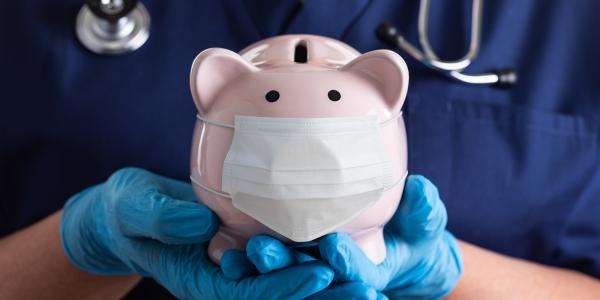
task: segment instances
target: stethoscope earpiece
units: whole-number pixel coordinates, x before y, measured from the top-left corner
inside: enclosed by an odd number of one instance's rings
[[[136,0],[88,0],[86,4],[81,9],[77,17],[76,29],[76,33],[79,40],[88,50],[98,54],[122,54],[134,51],[141,47],[148,40],[150,29],[150,16],[143,4]]]
[[[382,22],[376,29],[376,36],[383,42],[389,46],[393,47],[397,47],[397,40],[398,38],[402,38],[402,36],[398,31],[398,30],[392,23],[388,22]]]
[[[505,69],[495,70],[495,74],[496,73],[498,77],[498,82],[495,84],[500,87],[510,87],[514,85],[518,82],[518,78],[517,74],[513,69],[509,68]]]

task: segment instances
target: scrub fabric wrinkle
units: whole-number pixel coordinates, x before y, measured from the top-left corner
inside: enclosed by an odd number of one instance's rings
[[[239,50],[258,40],[280,33],[319,34],[339,39],[362,52],[386,47],[374,36],[375,27],[385,20],[394,23],[413,43],[417,42],[417,1],[377,0],[307,1],[294,13],[296,0],[268,1],[227,0],[221,1],[143,1],[153,19],[150,38],[144,46],[132,54],[115,57],[95,56],[78,43],[74,30],[74,21],[82,1],[0,1],[0,89],[3,93],[0,114],[0,192],[0,236],[4,236],[25,227],[61,208],[71,195],[105,179],[123,166],[136,166],[174,179],[187,180],[195,112],[188,86],[189,65],[199,50],[211,47]],[[600,200],[600,84],[600,60],[594,59],[600,51],[596,23],[600,16],[600,1],[529,1],[510,0],[484,2],[481,49],[477,58],[467,70],[472,74],[507,66],[516,68],[520,83],[509,89],[467,85],[447,80],[401,52],[412,74],[404,115],[407,125],[409,153],[409,173],[426,175],[438,188],[448,212],[448,229],[458,238],[504,254],[554,266],[571,268],[600,278]],[[471,0],[432,2],[428,30],[433,49],[444,59],[459,58],[469,45]],[[128,299],[168,298],[170,294],[150,280],[145,280],[128,295]]]

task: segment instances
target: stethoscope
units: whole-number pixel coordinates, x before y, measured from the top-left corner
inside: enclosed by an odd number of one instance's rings
[[[480,45],[482,8],[483,0],[472,0],[472,14],[471,37],[469,49],[463,58],[455,61],[444,61],[440,60],[431,47],[428,36],[428,31],[429,9],[430,0],[421,0],[419,9],[418,24],[418,29],[419,41],[423,50],[422,52],[405,39],[395,26],[388,22],[381,23],[376,30],[376,34],[379,39],[393,48],[400,48],[405,52],[429,68],[438,71],[452,79],[463,83],[474,84],[494,84],[500,86],[511,86],[517,82],[517,75],[515,71],[509,68],[492,71],[480,74],[464,74],[463,72],[472,62],[478,54]]]
[[[136,0],[87,0],[85,5],[81,8],[78,14],[76,24],[76,33],[79,40],[88,50],[97,54],[110,55],[122,54],[132,52],[140,48],[147,41],[150,31],[150,15],[142,3]]]
[[[110,55],[129,53],[138,49],[148,40],[150,29],[150,16],[142,3],[137,0],[87,0],[77,16],[76,29],[77,37],[86,48],[97,54]],[[376,30],[376,34],[379,39],[394,48],[399,48],[429,68],[438,71],[450,78],[463,83],[474,84],[493,84],[501,86],[510,86],[517,82],[517,73],[511,69],[503,69],[480,74],[464,74],[463,72],[472,62],[478,54],[480,46],[482,6],[484,0],[472,0],[472,11],[471,38],[469,49],[464,57],[455,61],[441,61],[431,47],[428,36],[428,25],[430,0],[421,0],[419,9],[418,24],[419,41],[423,51],[419,50],[404,38],[394,25],[388,22],[381,23]]]

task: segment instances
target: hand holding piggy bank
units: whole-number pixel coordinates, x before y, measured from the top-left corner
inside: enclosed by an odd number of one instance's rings
[[[207,49],[198,55],[193,64],[190,79],[191,91],[199,114],[194,133],[191,166],[191,174],[194,190],[200,201],[212,209],[221,219],[221,227],[209,245],[209,255],[217,264],[225,249],[243,249],[249,237],[262,233],[271,235],[287,243],[307,242],[334,231],[348,233],[375,264],[386,258],[382,228],[394,213],[400,201],[407,172],[406,130],[400,113],[408,85],[408,73],[406,65],[400,56],[389,50],[377,50],[362,55],[351,47],[333,39],[309,35],[287,35],[264,40],[247,47],[238,54],[225,49]]]

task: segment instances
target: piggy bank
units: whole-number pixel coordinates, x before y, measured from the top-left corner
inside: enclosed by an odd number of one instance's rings
[[[313,240],[332,232],[346,232],[375,264],[381,263],[386,255],[382,229],[397,209],[402,193],[407,172],[407,156],[406,133],[401,111],[408,85],[408,70],[400,55],[388,50],[378,50],[362,54],[340,41],[315,35],[285,35],[262,40],[236,53],[222,48],[211,48],[200,53],[193,62],[190,78],[191,91],[198,113],[193,139],[191,163],[191,180],[197,198],[217,214],[222,224],[208,247],[209,256],[216,264],[227,249],[244,249],[249,238],[257,234],[269,234],[290,245]]]

